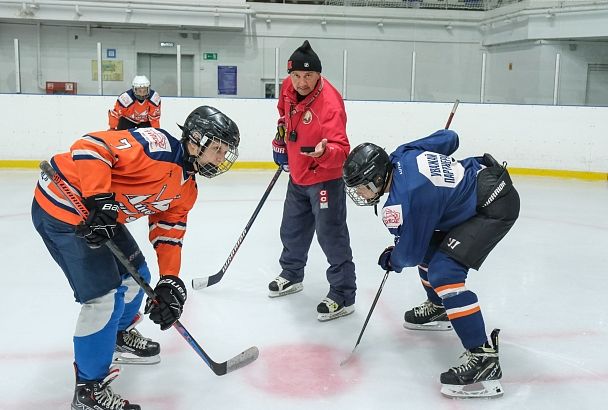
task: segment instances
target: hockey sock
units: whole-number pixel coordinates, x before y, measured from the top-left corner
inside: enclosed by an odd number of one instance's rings
[[[433,288],[428,280],[428,267],[425,265],[418,265],[418,271],[422,285],[427,294],[427,298],[434,304],[439,306],[443,306],[443,301],[437,294]]]
[[[131,276],[131,275],[127,273],[123,277],[122,285],[127,287],[127,290],[125,294],[125,303],[124,312],[119,322],[118,329],[120,331],[124,330],[133,323],[134,318],[138,313],[142,303],[144,294],[143,290]],[[151,278],[151,274],[145,261],[137,270],[146,283],[149,283]]]
[[[487,341],[485,330],[485,325],[476,294],[468,290],[464,290],[463,292],[450,294],[442,300],[449,318],[464,347],[470,349],[477,347],[483,344]]]

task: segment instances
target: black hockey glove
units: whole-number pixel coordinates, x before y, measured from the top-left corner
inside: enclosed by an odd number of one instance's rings
[[[83,200],[84,205],[89,211],[89,215],[86,220],[77,225],[75,232],[77,236],[85,238],[88,246],[93,249],[99,248],[107,241],[115,235],[119,206],[114,193],[103,193],[91,196]]]
[[[182,313],[184,304],[187,298],[186,288],[183,282],[179,277],[171,275],[167,275],[161,277],[154,290],[157,296],[155,300],[148,298],[146,302],[145,313],[150,315],[150,319],[155,323],[160,325],[161,330],[165,330],[171,327],[180,317]]]
[[[379,266],[381,266],[383,270],[388,271],[393,271],[393,268],[390,263],[390,259],[394,246],[390,246],[386,248],[385,248],[383,252],[380,254],[378,261]]]

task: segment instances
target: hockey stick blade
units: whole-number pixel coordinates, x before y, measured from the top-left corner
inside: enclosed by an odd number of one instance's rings
[[[355,351],[358,345],[354,347],[350,354],[347,358],[340,362],[340,366],[344,366],[349,363],[351,362],[351,361],[354,357]]]
[[[228,373],[243,367],[251,363],[256,360],[259,356],[259,350],[257,347],[253,346],[234,357],[226,362],[226,373]]]
[[[218,363],[212,360],[208,355],[192,337],[178,320],[173,326],[188,342],[192,346],[195,351],[205,362],[217,376],[221,376],[245,366],[251,363],[257,359],[259,355],[259,349],[255,346],[251,347],[230,359],[224,362]]]
[[[267,188],[253,213],[230,253],[222,268],[216,273],[210,276],[192,279],[192,288],[195,290],[200,290],[218,283],[222,279],[236,254],[254,222],[261,209],[282,172],[282,167],[279,166]]]

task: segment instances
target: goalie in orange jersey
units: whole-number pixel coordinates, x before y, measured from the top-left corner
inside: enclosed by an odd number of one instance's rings
[[[160,95],[150,87],[150,82],[146,76],[135,76],[132,83],[132,88],[126,91],[119,96],[116,101],[113,109],[109,110],[108,114],[109,126],[109,130],[122,130],[132,128],[154,127],[160,128],[161,102]]]
[[[52,166],[89,211],[89,215],[84,222],[72,204],[64,198],[56,187],[43,172],[36,187],[32,209],[32,220],[51,255],[63,271],[81,308],[73,340],[75,357],[76,383],[71,409],[112,409],[139,410],[139,406],[124,400],[107,386],[119,372],[111,363],[155,364],[159,362],[160,345],[144,337],[135,329],[144,292],[107,247],[102,245],[110,239],[129,259],[147,283],[152,276],[144,257],[125,224],[143,216],[148,216],[150,241],[156,252],[160,278],[154,290],[158,303],[147,302],[145,313],[164,330],[170,327],[181,315],[186,298],[186,287],[179,277],[182,243],[185,233],[188,214],[196,201],[197,193],[196,174],[211,178],[228,171],[237,159],[240,137],[237,125],[227,116],[215,108],[202,105],[188,115],[183,126],[181,139],[176,139],[163,129],[149,128],[94,132],[87,134],[73,144],[68,152],[55,155],[50,161]]]

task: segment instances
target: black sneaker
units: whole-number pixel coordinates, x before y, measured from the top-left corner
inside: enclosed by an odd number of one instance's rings
[[[444,307],[440,305],[436,305],[428,299],[420,305],[404,313],[404,328],[414,330],[450,330],[453,328]]]
[[[134,327],[143,319],[139,313],[133,322],[126,330],[117,332],[115,351],[113,359],[114,364],[156,364],[160,362],[160,344],[144,336]]]
[[[303,290],[303,286],[302,282],[295,283],[290,281],[286,279],[281,276],[277,276],[274,280],[270,282],[268,286],[269,290],[269,294],[268,296],[272,298],[275,297],[283,296],[302,291]]]
[[[449,397],[463,398],[480,397],[497,397],[502,396],[503,390],[499,381],[502,375],[498,354],[498,339],[499,329],[494,329],[491,334],[491,338],[492,344],[487,342],[483,345],[466,351],[461,357],[465,357],[464,363],[458,366],[450,368],[448,371],[441,374],[440,379],[442,386],[441,393]]]
[[[71,407],[72,410],[139,410],[142,408],[138,405],[129,403],[129,401],[121,398],[121,396],[113,392],[109,385],[118,375],[119,371],[118,367],[111,367],[108,375],[101,381],[77,381],[74,395]]]

